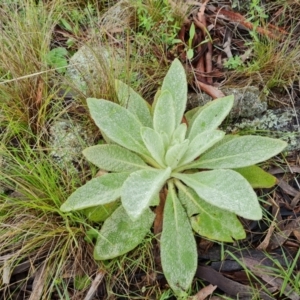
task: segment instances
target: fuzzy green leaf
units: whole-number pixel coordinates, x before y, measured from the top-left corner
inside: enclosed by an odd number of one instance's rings
[[[119,80],[115,80],[116,91],[118,96],[119,103],[128,110],[135,115],[144,126],[148,127],[152,127],[152,117],[150,111],[150,107],[148,103],[136,92],[130,87],[126,84]]]
[[[130,173],[124,173],[112,173],[106,174],[102,176],[94,178],[79,188],[73,193],[67,199],[60,208],[60,210],[66,212],[74,210],[79,210],[112,202],[119,198],[121,194],[121,188],[124,182],[128,177]]]
[[[190,287],[197,268],[197,251],[194,236],[187,215],[179,201],[176,195],[173,184],[169,184],[168,194],[164,209],[163,224],[163,228],[161,236],[161,260],[164,274],[169,284],[178,296],[182,296],[185,295],[185,291]]]
[[[163,143],[165,151],[168,149],[170,142],[170,137],[164,132],[159,132],[160,137],[161,136]]]
[[[161,93],[161,91],[162,90],[158,89],[155,94],[154,97],[154,99],[151,107],[151,111],[152,115],[153,115],[156,105],[157,102]]]
[[[210,131],[206,131],[199,134],[190,142],[189,146],[179,163],[179,165],[183,165],[189,163],[195,159],[201,154],[211,147],[217,142],[221,140],[224,137],[225,133],[221,131],[217,130],[214,130]]]
[[[190,48],[190,49],[187,50],[187,57],[190,61],[194,56],[194,50]]]
[[[162,92],[168,90],[172,94],[172,98],[174,102],[175,114],[175,126],[177,127],[181,122],[184,112],[186,108],[187,96],[187,84],[186,75],[183,67],[179,60],[175,59],[172,64],[164,79],[161,90]],[[165,107],[165,109],[169,109],[169,107]]]
[[[57,68],[56,72],[61,73],[65,72],[68,65],[68,59],[67,61],[68,52],[66,48],[62,47],[56,47],[58,48],[54,48],[47,53],[46,56],[46,61],[49,66],[53,68]]]
[[[175,130],[173,133],[171,141],[171,143],[169,144],[173,145],[177,143],[182,143],[184,141],[187,130],[187,125],[185,123],[181,123]]]
[[[89,287],[92,282],[90,276],[85,274],[83,275],[75,275],[74,280],[74,287],[75,289],[80,291]]]
[[[180,174],[176,173],[172,176],[181,180],[190,187],[195,190],[199,197],[211,204],[220,208],[234,213],[245,218],[253,220],[259,220],[262,216],[262,211],[255,193],[249,183],[241,175],[234,171],[230,170],[220,170],[205,171],[193,174]]]
[[[226,242],[232,242],[236,240],[245,238],[245,233],[244,229],[242,225],[235,214],[219,208],[210,204],[199,197],[194,190],[181,184],[178,185],[179,191],[178,195],[181,202],[186,209],[188,214],[191,218],[191,223],[193,230],[202,236],[206,237],[210,239],[215,240]]]
[[[159,134],[151,128],[147,127],[142,127],[141,130],[141,135],[145,145],[151,155],[156,161],[160,166],[165,166],[164,160],[165,148],[162,138]]]
[[[130,175],[124,183],[122,188],[121,197],[122,204],[130,217],[134,220],[138,219],[145,210],[150,206],[151,202],[161,189],[165,183],[167,179],[169,179],[172,169],[168,168],[163,170],[155,169],[140,170],[130,174]]]
[[[90,207],[83,210],[83,212],[88,219],[93,222],[102,222],[106,220],[116,209],[116,208],[120,206],[120,201],[117,200],[117,201],[94,207]]]
[[[211,102],[206,105],[200,110],[195,114],[190,126],[188,134],[188,139],[192,140],[199,134],[207,130],[214,130],[218,128],[218,127],[229,113],[233,105],[234,101],[233,95],[217,99]]]
[[[154,111],[153,118],[153,126],[156,132],[161,133],[159,132],[164,132],[170,137],[171,137],[175,129],[175,111],[174,102],[172,98],[172,94],[168,91],[166,90],[162,92],[158,98]]]
[[[191,125],[193,120],[195,116],[196,115],[205,107],[203,106],[200,106],[196,107],[186,112],[184,115],[186,119],[188,124]]]
[[[210,213],[202,213],[198,215],[191,218],[191,224],[194,231],[200,235],[212,240],[215,240],[225,242],[233,242],[236,240],[240,240],[245,238],[246,234],[243,226],[235,214],[215,207],[206,202],[202,200],[203,204],[203,208],[210,211]]]
[[[266,160],[281,152],[287,145],[287,143],[281,140],[258,136],[241,136],[241,137],[230,139],[228,142],[222,143],[218,146],[214,147],[202,155],[199,160],[195,161],[190,167],[195,168],[222,169],[227,168],[239,168],[253,165]]]
[[[88,97],[87,102],[91,115],[94,120],[96,124],[107,137],[116,143],[124,147],[140,154],[147,155],[148,153],[143,144],[142,139],[140,135],[140,129],[143,125],[132,113],[123,107],[119,105],[109,101],[101,99],[89,98]]]
[[[182,157],[186,152],[189,146],[189,140],[185,140],[184,142],[176,144],[170,147],[167,151],[165,156],[165,160],[167,165],[172,168],[175,168],[178,164]]]
[[[94,258],[97,260],[104,260],[111,259],[126,253],[135,248],[139,244],[141,243],[147,233],[149,232],[154,220],[155,215],[150,209],[146,209],[140,217],[140,218],[134,221],[130,218],[123,207],[122,205],[114,211],[114,212],[104,223],[101,229],[95,246],[94,253]]]
[[[269,173],[268,173],[261,168],[255,165],[251,166],[242,168],[234,169],[232,169],[242,175],[250,184],[253,188],[269,188],[273,187],[276,183],[277,181],[276,177],[275,177]]]
[[[83,150],[83,154],[90,162],[94,164],[101,169],[109,171],[118,172],[130,172],[138,170],[147,167],[144,161],[136,154],[120,146],[112,144],[105,144],[103,145],[98,145],[89,147]]]

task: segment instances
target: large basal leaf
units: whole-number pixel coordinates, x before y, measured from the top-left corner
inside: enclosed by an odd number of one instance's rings
[[[130,175],[124,183],[122,188],[121,197],[122,204],[127,212],[131,219],[135,220],[139,218],[143,212],[150,206],[150,204],[154,197],[156,197],[158,193],[169,178],[171,173],[171,168],[161,170],[157,169],[140,170],[130,174]]]
[[[138,170],[147,166],[143,160],[136,154],[120,146],[112,144],[105,144],[103,145],[98,145],[89,147],[83,150],[83,154],[90,162],[94,164],[101,169],[109,171],[118,172],[130,172]]]
[[[220,208],[234,213],[245,218],[253,220],[259,220],[262,216],[262,211],[255,193],[250,185],[243,176],[232,170],[214,170],[210,171],[205,171],[193,174],[180,174],[176,173],[172,176],[181,180],[190,187],[195,190],[199,197],[211,204]]]
[[[172,98],[172,94],[169,91],[165,90],[160,95],[158,99],[154,109],[153,120],[153,126],[156,132],[161,133],[159,132],[164,132],[168,135],[167,136],[171,137],[175,129],[175,110],[174,103]]]
[[[185,154],[189,146],[189,140],[185,140],[184,142],[171,146],[167,151],[165,157],[166,164],[172,168],[172,169],[176,167],[184,154]]]
[[[218,127],[229,113],[233,105],[234,101],[233,95],[217,99],[211,102],[207,105],[202,108],[194,117],[190,125],[188,133],[188,138],[191,140],[195,138],[199,134],[207,130],[214,130],[218,128]]]
[[[175,59],[171,65],[171,66],[165,77],[162,85],[161,92],[167,90],[172,93],[172,98],[174,102],[175,114],[175,126],[177,127],[181,122],[184,112],[186,108],[187,96],[187,84],[186,75],[183,67],[178,59]],[[165,108],[168,109],[168,107]]]
[[[224,137],[225,133],[221,131],[217,130],[214,130],[210,131],[206,131],[197,135],[190,143],[188,148],[187,150],[181,159],[178,166],[186,164],[192,161],[198,157],[201,154],[211,147],[217,142],[221,140]]]
[[[234,169],[232,169],[242,175],[250,184],[253,188],[269,188],[273,187],[276,183],[277,181],[276,177],[275,177],[269,173],[268,173],[261,168],[255,165],[251,166],[242,168]]]
[[[236,240],[240,240],[245,238],[246,236],[245,230],[235,214],[233,213],[216,208],[207,203],[208,202],[202,201],[205,203],[203,207],[210,205],[210,213],[202,213],[197,216],[191,217],[191,224],[194,231],[200,235],[209,239],[224,242],[233,242]]]
[[[187,210],[188,213],[191,218],[191,223],[193,230],[202,236],[206,237],[210,239],[215,240],[226,242],[232,242],[236,240],[245,238],[246,234],[242,225],[235,214],[219,208],[210,204],[199,197],[194,190],[181,184],[177,187],[179,187],[179,199],[183,205]],[[191,210],[191,206],[194,206],[195,208]]]
[[[178,190],[178,197],[188,216],[189,217],[191,217],[199,214],[202,210],[195,198],[195,191],[193,190],[189,187],[183,184],[180,180],[176,179],[174,181],[176,186]]]
[[[121,106],[106,100],[92,98],[88,98],[87,102],[91,115],[94,120],[96,124],[105,135],[110,139],[116,143],[135,152],[145,155],[149,154],[148,153],[143,144],[142,139],[140,135],[140,129],[143,125],[133,114],[126,109]]]
[[[130,87],[126,84],[119,80],[115,80],[116,91],[118,96],[119,103],[128,110],[135,115],[144,126],[148,127],[152,127],[152,119],[150,111],[150,107],[148,103],[137,93]]]
[[[124,182],[128,177],[130,173],[112,173],[106,174],[102,176],[94,178],[79,188],[73,193],[67,199],[60,208],[60,210],[66,212],[74,210],[79,210],[112,202],[119,198],[121,194],[121,188]]]
[[[146,209],[140,217],[140,218],[134,221],[129,217],[124,208],[121,206],[114,211],[114,212],[104,223],[99,233],[97,241],[94,250],[94,258],[97,260],[104,260],[111,259],[126,253],[133,249],[142,242],[146,234],[149,232],[154,220],[155,215],[150,209]]]
[[[253,165],[266,160],[281,152],[287,145],[287,143],[278,139],[256,136],[241,136],[243,137],[234,138],[213,148],[202,155],[199,160],[195,161],[190,167],[195,168],[222,169],[227,168],[239,168]]]
[[[169,284],[178,296],[182,296],[185,295],[185,291],[190,287],[197,268],[197,251],[194,237],[188,217],[177,197],[173,184],[169,184],[168,193],[164,209],[163,224],[163,228],[161,236],[161,261],[164,274]]]
[[[165,166],[164,157],[165,151],[165,147],[161,136],[156,131],[151,128],[147,127],[142,127],[141,130],[141,135],[145,145],[151,155],[156,161],[160,166]]]
[[[83,212],[87,218],[89,220],[93,222],[102,222],[106,220],[120,205],[121,204],[119,200],[102,205],[94,207],[90,207],[83,210]]]

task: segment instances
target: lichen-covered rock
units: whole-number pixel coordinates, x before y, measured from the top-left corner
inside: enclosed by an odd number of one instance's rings
[[[263,114],[267,109],[267,103],[263,97],[262,97],[261,93],[257,87],[251,86],[240,88],[225,88],[220,90],[226,95],[234,95],[235,102],[232,110],[229,116],[233,118],[238,118],[242,117],[247,118],[257,116]],[[188,95],[188,109],[195,108],[193,107],[201,106],[212,100],[212,98],[206,94],[198,94],[192,93]]]
[[[131,28],[133,24],[131,23],[135,23],[135,14],[136,12],[134,6],[132,5],[132,1],[126,0],[118,0],[114,5],[110,5],[110,7],[103,15],[101,21],[101,29],[111,33],[116,32],[126,34],[126,31]]]
[[[100,89],[101,85],[108,84],[108,80],[112,80],[111,74],[118,79],[126,69],[125,66],[125,53],[120,48],[112,47],[98,43],[98,45],[81,47],[70,59],[65,76],[68,83],[71,86],[85,94],[90,90],[95,90]]]
[[[93,144],[91,137],[92,135],[78,123],[76,124],[70,120],[59,120],[54,122],[51,126],[49,131],[50,135],[50,142],[49,140],[51,150],[50,153],[50,157],[57,163],[61,166],[68,169],[69,172],[78,172],[78,171],[74,164],[81,162],[83,158],[82,154],[82,150],[88,146]]]
[[[285,109],[281,109],[267,110],[265,114],[251,119],[243,119],[235,123],[227,128],[228,133],[229,132],[247,131],[254,132],[259,132],[259,134],[263,134],[272,137],[279,138],[288,142],[288,146],[286,150],[291,151],[300,150],[300,109],[296,110],[289,108]]]

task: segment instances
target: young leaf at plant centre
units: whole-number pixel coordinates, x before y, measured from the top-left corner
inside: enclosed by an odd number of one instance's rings
[[[173,133],[172,138],[170,144],[173,145],[177,143],[180,143],[184,141],[185,139],[186,134],[187,130],[187,125],[185,123],[181,123],[175,130]]]
[[[164,132],[166,133],[168,137],[171,137],[176,127],[176,121],[174,101],[173,102],[172,94],[167,90],[164,91],[159,95],[154,111],[153,118],[153,125],[154,129],[157,133]]]
[[[148,150],[152,156],[161,167],[165,166],[164,157],[165,151],[165,147],[163,139],[161,135],[151,128],[146,127],[142,127],[141,130],[141,135],[145,145]]]
[[[179,60],[175,59],[170,68],[164,79],[161,90],[161,93],[166,90],[170,92],[172,96],[173,101],[175,110],[175,125],[176,127],[180,124],[186,108],[187,96],[187,82],[185,72]]]
[[[93,179],[73,193],[61,207],[63,211],[86,209],[86,213],[93,212],[91,216],[97,218],[98,208],[101,221],[105,220],[100,230],[95,248],[95,259],[103,260],[110,259],[128,252],[139,244],[150,230],[155,216],[151,209],[159,204],[159,194],[162,188],[168,188],[162,221],[163,225],[160,244],[163,271],[168,283],[178,297],[186,297],[197,267],[197,250],[192,230],[205,237],[216,240],[229,242],[245,238],[245,232],[237,216],[258,221],[262,216],[262,210],[253,187],[268,186],[275,184],[273,177],[254,165],[279,153],[287,144],[282,141],[264,137],[227,135],[218,128],[231,110],[234,100],[232,95],[215,100],[202,107],[186,113],[187,125],[183,120],[187,98],[187,83],[184,69],[179,60],[175,59],[165,77],[160,91],[156,93],[151,109],[144,99],[122,82],[116,81],[117,95],[122,106],[103,99],[87,99],[88,105],[93,119],[102,132],[113,144],[93,146],[83,151],[87,159],[100,168],[112,173]],[[103,215],[103,209],[110,205],[114,208]]]
[[[186,152],[188,149],[189,144],[189,140],[185,140],[181,143],[178,143],[171,146],[167,151],[165,157],[166,164],[173,169],[178,165],[182,157]]]
[[[179,162],[179,165],[184,165],[191,162],[192,161],[198,157],[204,152],[208,149],[212,147],[212,146],[223,138],[225,134],[224,132],[217,130],[212,130],[208,131],[205,131],[197,135],[189,144],[189,146],[187,150]]]

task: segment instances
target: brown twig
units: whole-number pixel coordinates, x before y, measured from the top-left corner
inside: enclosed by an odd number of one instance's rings
[[[210,41],[208,41],[207,44],[207,51],[205,52],[205,56],[204,58],[200,58],[199,63],[198,65],[197,63],[197,69],[201,72],[205,71],[203,72],[210,73],[212,70],[212,45]],[[206,0],[201,6],[197,15],[197,19],[195,16],[193,19],[194,22],[197,27],[201,29],[203,35],[203,39],[205,40],[208,34],[206,18],[205,13],[206,4],[210,1]],[[202,78],[205,79],[201,81],[206,82],[211,85],[213,82],[211,77],[206,77],[208,78]]]
[[[209,95],[214,99],[217,99],[225,96],[222,91],[219,90],[211,85],[209,85],[200,81],[196,80],[195,79],[195,83],[199,89],[200,88],[203,91]]]
[[[159,196],[160,198],[160,202],[158,206],[156,207],[155,212],[156,215],[154,223],[154,233],[156,236],[160,234],[162,232],[163,220],[163,215],[166,198],[167,194],[167,190],[166,189],[162,189]]]
[[[85,300],[89,300],[93,299],[94,295],[96,292],[99,285],[102,281],[106,273],[104,270],[99,270],[97,273],[97,274],[91,285],[89,290],[84,299]]]
[[[241,25],[250,30],[254,30],[255,29],[258,33],[266,36],[270,38],[275,39],[277,40],[281,38],[281,35],[279,33],[285,35],[289,34],[284,29],[277,27],[271,24],[269,24],[266,26],[273,30],[273,32],[270,30],[259,26],[255,28],[254,24],[253,24],[247,20],[244,16],[236,12],[225,10],[227,9],[221,8],[220,8],[217,13],[217,17],[219,17],[222,15],[228,20],[234,22],[241,24]],[[212,9],[211,5],[209,9]],[[213,10],[215,10],[214,7]]]

